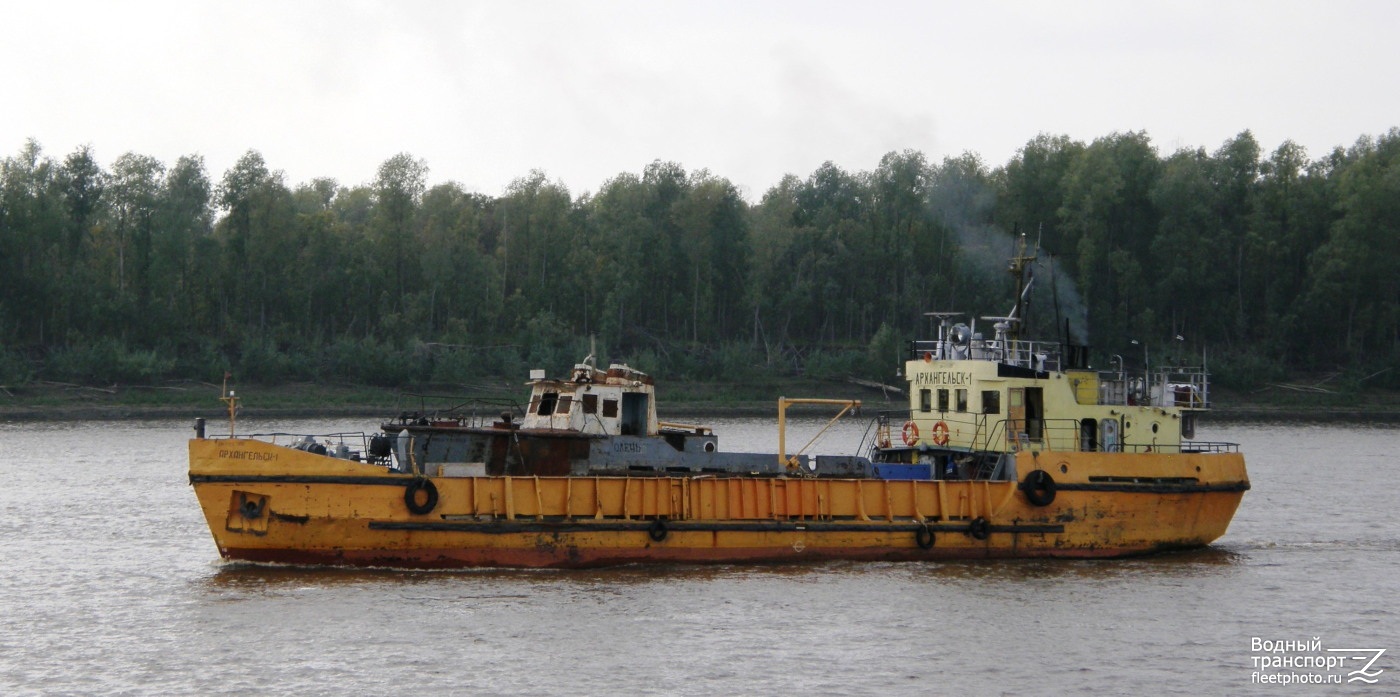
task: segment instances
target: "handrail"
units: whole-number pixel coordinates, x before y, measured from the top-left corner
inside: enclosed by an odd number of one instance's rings
[[[1179,444],[1164,444],[1120,443],[1120,451],[1127,453],[1221,453],[1239,452],[1239,444],[1229,442],[1187,441]]]
[[[699,435],[709,435],[713,432],[710,427],[666,421],[658,421],[657,424],[659,430],[671,429],[673,431],[683,431],[693,433]]]
[[[966,418],[960,419],[948,414],[935,412],[930,415],[955,426],[964,424],[974,428],[974,433],[967,446],[970,451],[999,452],[1013,452],[1019,448],[1008,443],[1006,434],[1011,418],[991,421],[981,414],[963,413]],[[1078,419],[1041,419],[1043,438],[1033,442],[1038,450],[1082,452],[1082,422]],[[1138,453],[1156,452],[1207,453],[1239,452],[1239,445],[1235,443],[1204,441],[1183,441],[1177,444],[1119,442],[1116,451],[1105,451],[1100,440],[1095,445],[1093,452],[1115,452]],[[908,410],[879,411],[875,423],[912,419],[920,413]],[[874,457],[877,443],[872,439],[867,450],[870,457]]]
[[[502,409],[508,409],[516,418],[523,418],[527,410],[517,400],[510,398],[484,397],[467,397],[447,395],[434,395],[406,392],[400,394],[400,398],[416,399],[419,404],[418,410],[401,409],[397,419],[401,422],[413,421],[418,419],[461,420],[464,424],[481,425],[499,416]],[[439,402],[447,406],[430,407],[429,401]]]

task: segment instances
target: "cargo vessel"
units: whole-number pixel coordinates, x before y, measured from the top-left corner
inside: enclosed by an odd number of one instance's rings
[[[1087,346],[1020,339],[1023,293],[1007,316],[983,318],[994,330],[990,339],[952,313],[932,313],[935,337],[911,342],[901,373],[907,383],[908,409],[877,413],[853,455],[788,454],[783,438],[786,407],[803,401],[857,407],[847,400],[778,400],[778,453],[726,453],[711,428],[659,420],[654,379],[624,364],[598,369],[590,357],[555,379],[532,370],[528,403],[505,411],[478,403],[401,414],[370,434],[233,436],[234,396],[230,392],[230,436],[210,437],[201,421],[189,446],[189,479],[223,558],[256,562],[433,568],[490,567],[578,567],[653,562],[693,563],[825,560],[922,560],[1039,557],[1102,558],[1206,546],[1224,534],[1250,482],[1237,444],[1193,440],[1197,417],[1211,406],[1205,366],[1125,370],[1121,357],[1107,372],[1089,367]],[[1021,288],[1034,257],[1021,254],[1010,264]]]

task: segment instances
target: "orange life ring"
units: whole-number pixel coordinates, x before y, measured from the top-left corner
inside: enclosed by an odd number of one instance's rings
[[[944,421],[939,421],[933,426],[932,433],[932,440],[935,445],[945,445],[949,442],[948,427]]]
[[[917,425],[912,421],[906,421],[902,430],[902,437],[903,441],[906,446],[912,446],[918,443],[919,439],[919,430]]]

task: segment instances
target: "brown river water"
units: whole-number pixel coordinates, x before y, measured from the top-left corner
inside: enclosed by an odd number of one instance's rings
[[[460,571],[340,570],[221,563],[186,478],[187,419],[158,421],[0,424],[5,480],[0,489],[0,695],[294,694],[299,695],[745,695],[1400,694],[1400,430],[1393,426],[1203,423],[1198,439],[1242,443],[1253,484],[1226,536],[1208,549],[1125,560],[626,567],[581,571]],[[712,419],[725,450],[770,451],[777,443],[771,419]],[[241,429],[323,433],[374,428],[371,419],[239,424]],[[818,453],[852,453],[866,422],[847,421],[816,445]],[[817,427],[802,419],[787,440],[800,447]],[[1387,650],[1371,664],[1354,657],[1361,650]]]

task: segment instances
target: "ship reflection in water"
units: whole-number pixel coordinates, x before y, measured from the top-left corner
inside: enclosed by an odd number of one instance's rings
[[[708,564],[642,564],[578,570],[483,568],[436,570],[226,562],[217,566],[214,574],[197,582],[210,594],[226,592],[270,592],[323,587],[329,589],[377,584],[421,584],[458,583],[466,585],[489,584],[504,587],[531,583],[602,584],[610,587],[750,580],[761,582],[817,583],[849,575],[863,577],[873,572],[907,575],[910,580],[949,582],[963,581],[1009,583],[1029,581],[1114,582],[1144,576],[1162,580],[1201,577],[1231,572],[1246,560],[1240,552],[1213,546],[1120,560],[1083,560],[1072,562],[1038,559],[896,563],[835,561],[818,563]],[[473,597],[492,598],[528,598],[529,594],[505,595],[493,594]]]

